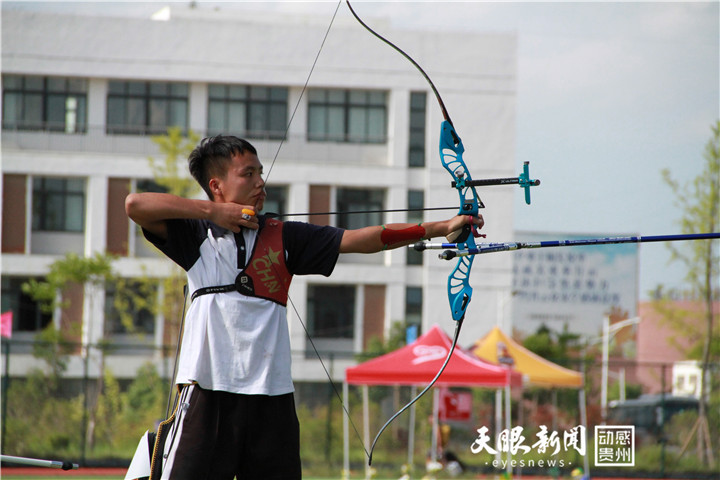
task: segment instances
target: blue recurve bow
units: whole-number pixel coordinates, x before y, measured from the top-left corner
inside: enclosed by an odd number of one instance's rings
[[[402,55],[416,67],[429,84],[438,102],[444,118],[441,127],[439,149],[442,166],[452,175],[452,185],[458,191],[460,205],[458,215],[474,217],[478,215],[479,208],[485,208],[472,183],[472,178],[463,159],[464,146],[454,127],[444,103],[436,87],[428,75],[419,64],[400,48],[370,28],[356,13],[348,0],[347,5],[355,18],[364,28]],[[429,384],[416,396],[385,423],[374,439],[368,457],[368,465],[372,464],[372,454],[380,436],[390,423],[423,396],[439,379],[449,362],[455,349],[464,317],[472,297],[473,290],[469,281],[474,255],[458,256],[458,262],[448,277],[447,289],[452,317],[456,324],[451,347],[441,368]],[[476,249],[475,239],[478,234],[470,221],[455,240],[459,251]]]

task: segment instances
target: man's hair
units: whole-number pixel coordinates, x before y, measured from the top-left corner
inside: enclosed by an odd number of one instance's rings
[[[250,143],[243,139],[233,136],[225,136],[220,135],[203,139],[200,143],[191,153],[188,159],[190,173],[206,193],[211,200],[215,199],[209,186],[209,180],[214,177],[225,177],[228,167],[234,155],[243,155],[246,151],[257,156],[257,151]]]

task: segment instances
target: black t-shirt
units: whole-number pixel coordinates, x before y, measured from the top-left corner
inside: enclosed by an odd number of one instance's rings
[[[283,222],[283,242],[286,253],[286,265],[290,273],[294,275],[318,274],[328,276],[332,273],[338,257],[340,244],[344,230],[328,226],[317,226],[306,222]],[[206,220],[174,219],[167,221],[168,239],[164,240],[143,229],[145,237],[167,256],[186,271],[190,270],[200,257],[200,246],[208,240],[209,231],[218,238],[229,231]],[[237,251],[237,268],[242,271],[246,262],[245,243],[242,232],[234,234]],[[264,217],[260,216],[261,229],[264,222]]]

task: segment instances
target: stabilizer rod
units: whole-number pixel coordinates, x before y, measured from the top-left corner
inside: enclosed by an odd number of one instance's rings
[[[523,172],[518,177],[470,180],[465,182],[465,187],[477,187],[486,186],[507,185],[518,184],[525,192],[525,200],[528,205],[531,203],[530,198],[530,187],[541,185],[539,179],[529,179],[529,162],[525,161],[523,165]],[[451,184],[452,188],[456,188],[456,183],[454,180]]]
[[[38,467],[57,468],[64,470],[78,469],[80,465],[67,461],[61,461],[37,459],[32,458],[4,455],[0,455],[0,461],[4,462]]]

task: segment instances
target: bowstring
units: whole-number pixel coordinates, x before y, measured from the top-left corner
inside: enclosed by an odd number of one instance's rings
[[[285,130],[268,170],[266,177],[266,183],[269,178],[281,150],[288,135],[290,127],[297,112],[303,97],[308,87],[310,79],[313,73],[327,39],[340,7],[342,0],[339,0],[325,33],[323,39],[312,64],[298,99],[295,105]]]
[[[420,399],[429,389],[433,387],[444,371],[452,357],[458,341],[463,319],[460,319],[456,324],[453,341],[452,342],[449,353],[439,371],[428,385],[408,403],[394,414],[381,428],[375,437],[372,443],[369,454],[368,461],[369,467],[372,463],[372,454],[381,435],[388,426],[399,416]]]
[[[291,125],[300,105],[318,61],[343,0],[339,0],[324,35],[323,39],[315,57],[300,94],[292,112],[283,136],[279,144],[271,163],[265,176],[265,185],[267,185],[271,174],[280,152],[288,135]],[[302,327],[309,342],[325,373],[336,396],[340,402],[343,410],[349,421],[357,437],[360,441],[366,456],[370,459],[370,454],[357,427],[353,421],[345,402],[335,383],[331,377],[329,371],[318,350],[310,334],[308,329],[288,291],[288,301]],[[277,276],[279,274],[274,264],[270,264]],[[258,243],[262,245],[262,240],[259,234],[256,237]]]
[[[448,207],[422,207],[414,208],[392,209],[374,209],[362,210],[340,211],[316,212],[308,212],[283,214],[272,212],[265,212],[265,215],[272,218],[296,217],[303,216],[339,215],[363,214],[378,213],[389,213],[410,212],[431,211],[457,210],[457,206]]]

